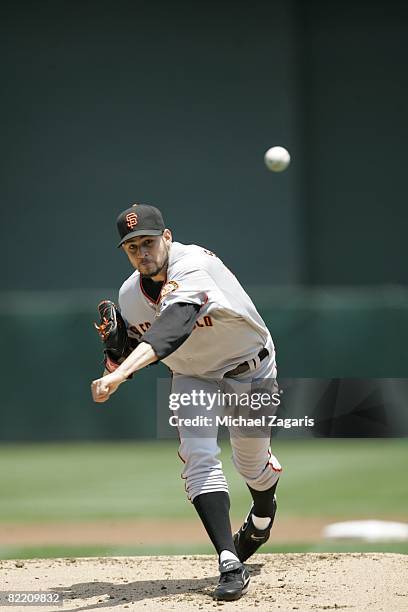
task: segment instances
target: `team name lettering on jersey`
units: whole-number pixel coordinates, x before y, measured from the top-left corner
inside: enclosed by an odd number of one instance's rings
[[[135,334],[140,337],[151,327],[151,323],[147,321],[143,323],[139,323],[138,325],[133,325],[129,326],[129,330]]]
[[[213,327],[213,321],[211,317],[212,316],[207,315],[197,320],[195,324],[193,329],[206,327]]]

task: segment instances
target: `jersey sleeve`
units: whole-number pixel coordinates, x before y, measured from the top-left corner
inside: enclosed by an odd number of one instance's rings
[[[198,268],[184,270],[179,268],[173,271],[164,285],[161,291],[157,314],[161,314],[168,306],[178,303],[193,304],[201,308],[208,300],[208,292],[211,288],[212,282],[211,278],[205,270]]]
[[[142,341],[150,344],[154,350],[159,360],[163,359],[171,354],[185,342],[192,332],[200,306],[190,303],[185,303],[177,302],[164,310],[163,315],[157,318],[150,329],[143,336]]]
[[[118,295],[118,303],[119,309],[123,318],[127,322],[129,303],[129,292],[132,282],[134,275],[133,275],[124,282],[120,288]]]
[[[129,319],[131,315],[132,309],[134,310],[135,306],[132,288],[135,284],[134,275],[132,275],[122,286],[119,291],[118,298],[118,304],[121,314],[126,326],[128,336],[131,340],[131,345],[135,341],[140,341],[140,334],[132,330],[129,324]],[[143,315],[140,316],[143,318]]]

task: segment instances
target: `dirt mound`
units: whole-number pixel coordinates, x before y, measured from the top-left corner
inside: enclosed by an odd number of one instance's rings
[[[61,610],[65,611],[102,610],[106,612],[124,609],[135,610],[175,611],[208,610],[217,607],[233,610],[279,610],[283,612],[294,610],[339,610],[396,612],[408,609],[407,573],[408,556],[395,554],[318,554],[277,554],[255,555],[247,565],[251,574],[251,584],[249,592],[239,602],[215,603],[210,596],[219,577],[214,556],[179,556],[55,559],[19,561],[0,561],[0,581],[2,590],[19,591],[54,591],[64,596],[64,607],[49,606],[36,606],[33,610],[42,611]],[[10,610],[26,612],[28,607],[15,605]]]

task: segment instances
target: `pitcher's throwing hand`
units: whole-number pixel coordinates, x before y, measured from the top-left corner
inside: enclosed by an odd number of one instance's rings
[[[126,378],[122,374],[118,372],[112,372],[101,378],[94,380],[91,385],[92,395],[94,402],[102,403],[109,399],[110,395],[112,395]]]

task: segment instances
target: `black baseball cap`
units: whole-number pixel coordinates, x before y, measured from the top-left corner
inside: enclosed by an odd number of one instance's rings
[[[117,246],[120,247],[124,242],[133,237],[144,235],[160,235],[164,232],[165,227],[162,215],[159,209],[153,206],[144,204],[134,204],[120,214],[117,219],[117,227],[121,240]]]

